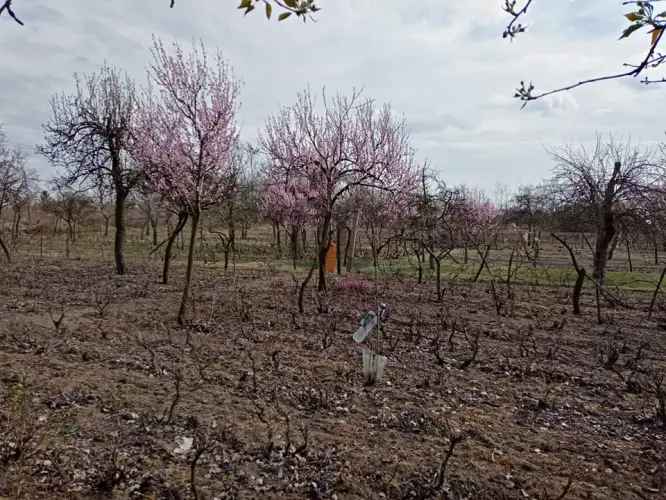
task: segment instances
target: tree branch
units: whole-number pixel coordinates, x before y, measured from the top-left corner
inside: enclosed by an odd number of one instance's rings
[[[23,26],[24,24],[17,16],[13,10],[11,6],[13,0],[5,0],[1,7],[0,8],[0,15],[2,15],[5,10],[7,11],[8,15],[14,19],[19,25]]]

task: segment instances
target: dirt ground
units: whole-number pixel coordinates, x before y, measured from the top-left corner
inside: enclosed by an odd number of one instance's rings
[[[432,283],[419,284],[403,277],[368,278],[331,276],[326,298],[309,291],[303,315],[297,314],[295,281],[289,273],[245,265],[234,273],[200,263],[195,275],[194,299],[188,324],[179,328],[175,322],[184,270],[176,264],[169,286],[160,284],[158,263],[132,264],[129,276],[111,276],[111,266],[86,260],[21,258],[0,270],[0,498],[163,498],[167,499],[284,498],[655,499],[666,498],[666,416],[657,407],[666,390],[659,375],[666,370],[666,315],[660,306],[648,321],[649,293],[624,296],[630,307],[603,308],[603,324],[597,324],[593,296],[584,296],[582,317],[571,315],[567,288],[514,286],[512,301],[500,287],[499,315],[488,284],[449,284],[442,303],[435,302]],[[375,307],[378,301],[389,305],[390,315],[381,338],[373,333],[372,344],[389,358],[383,381],[367,387],[361,371],[361,350],[351,337],[363,312]]]

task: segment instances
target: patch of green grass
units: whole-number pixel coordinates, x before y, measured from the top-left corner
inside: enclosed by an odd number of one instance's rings
[[[512,283],[522,285],[545,286],[573,286],[577,275],[571,266],[544,266],[522,265],[518,269],[512,268]],[[659,272],[640,272],[608,271],[606,277],[606,286],[610,288],[617,288],[630,291],[653,291],[659,278]],[[457,264],[449,259],[441,264],[441,276],[444,281],[451,280],[463,282],[473,280],[481,263],[472,261],[467,264]],[[386,276],[418,277],[418,269],[415,260],[407,257],[393,260],[381,262],[378,268],[378,274]],[[508,272],[508,265],[491,263],[490,268],[492,275],[484,268],[478,278],[478,282],[488,282],[493,278],[499,281],[506,281]],[[367,259],[359,259],[358,272],[372,277],[375,271],[371,261]],[[423,270],[423,280],[431,281],[435,279],[435,271],[426,263]],[[588,280],[584,287],[593,287],[592,281]]]

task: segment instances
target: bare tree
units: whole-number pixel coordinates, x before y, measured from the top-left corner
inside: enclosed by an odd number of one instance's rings
[[[104,227],[103,238],[109,237],[108,236],[110,221],[113,216],[113,188],[106,180],[102,178],[95,188],[95,202],[99,213],[103,220]]]
[[[69,241],[75,242],[80,231],[79,229],[82,222],[91,211],[93,204],[91,200],[83,193],[66,186],[58,186],[55,202],[55,206],[59,216],[67,225],[68,235]]]
[[[125,209],[128,196],[141,180],[141,173],[131,161],[126,150],[137,102],[135,85],[128,75],[113,67],[105,65],[97,72],[82,76],[75,76],[76,92],[72,95],[59,94],[51,99],[52,118],[44,126],[45,144],[38,148],[51,162],[65,169],[64,179],[67,184],[77,183],[91,189],[99,185],[100,179],[107,179],[113,187],[115,195],[115,242],[114,249],[116,270],[119,275],[127,272],[124,256],[125,228]]]
[[[628,142],[622,144],[611,137],[606,142],[599,136],[593,148],[567,146],[551,152],[556,164],[550,186],[552,196],[559,203],[585,210],[591,215],[597,237],[593,249],[593,277],[599,285],[603,285],[610,246],[621,219],[635,216],[637,208],[643,200],[660,188],[663,177],[663,167],[654,160],[654,155],[649,151],[633,146]]]
[[[0,126],[0,246],[7,260],[11,260],[10,252],[6,244],[2,238],[3,229],[2,224],[2,219],[3,211],[6,207],[15,205],[29,188],[29,179],[25,164],[25,158],[23,154],[19,149],[10,147],[6,136]]]
[[[33,170],[23,166],[20,170],[20,175],[22,179],[19,188],[15,193],[11,205],[13,216],[11,230],[11,235],[12,245],[15,245],[18,241],[21,230],[21,224],[26,211],[28,216],[28,220],[30,220],[30,210],[37,188],[38,176]]]
[[[543,228],[547,213],[545,203],[544,188],[541,186],[520,186],[513,199],[512,204],[508,209],[506,214],[507,222],[517,223],[526,226],[527,232],[522,239],[526,251],[532,259],[537,259],[539,255],[540,245],[540,235]]]
[[[158,244],[158,229],[161,201],[161,196],[157,193],[153,191],[147,183],[143,183],[136,196],[136,205],[144,216],[144,223],[142,229],[142,233],[141,240],[146,235],[152,234],[152,244],[155,248]]]
[[[437,299],[441,300],[443,296],[441,284],[441,264],[451,253],[455,249],[459,239],[456,232],[454,220],[458,215],[463,200],[462,195],[458,190],[451,189],[434,179],[435,186],[433,190],[433,179],[428,176],[424,166],[421,177],[421,191],[416,202],[416,214],[413,219],[411,238],[427,253],[435,267],[436,279]]]

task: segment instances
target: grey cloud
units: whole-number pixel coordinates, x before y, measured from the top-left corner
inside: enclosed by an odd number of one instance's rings
[[[310,85],[315,91],[325,85],[329,92],[363,88],[366,94],[380,102],[391,102],[395,111],[407,119],[420,158],[429,158],[453,184],[464,182],[490,188],[498,181],[514,184],[537,181],[550,170],[550,160],[543,146],[591,139],[596,131],[629,133],[646,141],[662,140],[662,131],[654,127],[656,110],[664,108],[664,91],[653,91],[631,82],[613,82],[532,104],[524,112],[511,96],[519,80],[532,78],[542,90],[616,68],[644,50],[644,40],[615,41],[623,23],[620,3],[606,0],[579,0],[572,2],[540,2],[529,14],[530,31],[512,43],[500,38],[506,20],[496,0],[464,2],[381,0],[362,2],[343,0],[327,2],[316,23],[267,23],[261,14],[243,18],[231,2],[204,0],[177,3],[175,9],[168,9],[167,0],[95,2],[88,0],[33,1],[20,8],[27,25],[24,29],[0,17],[0,86],[0,119],[15,140],[29,146],[41,141],[40,125],[48,116],[48,97],[55,92],[72,90],[72,73],[92,71],[105,60],[127,69],[139,82],[144,82],[152,34],[186,45],[201,38],[209,47],[220,47],[243,82],[239,120],[244,139],[253,140],[267,116],[295,99],[296,92]],[[42,158],[30,158],[46,177],[54,172]]]

